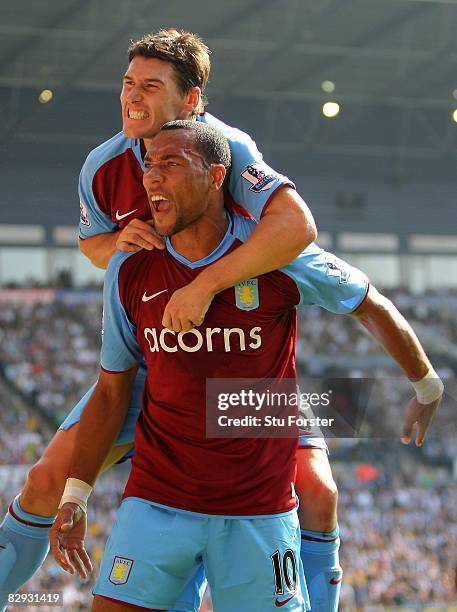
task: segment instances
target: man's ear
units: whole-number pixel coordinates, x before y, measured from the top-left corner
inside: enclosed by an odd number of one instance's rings
[[[210,168],[210,172],[212,180],[211,188],[216,191],[220,190],[224,181],[227,171],[225,167],[221,164],[212,164]]]
[[[187,100],[183,108],[183,113],[188,114],[195,114],[198,110],[200,106],[201,100],[201,90],[198,86],[194,86],[187,95]]]

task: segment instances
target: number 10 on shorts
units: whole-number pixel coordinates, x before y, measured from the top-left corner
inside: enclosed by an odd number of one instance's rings
[[[297,590],[297,565],[295,555],[293,551],[288,548],[281,557],[281,553],[277,550],[271,556],[275,586],[275,595],[284,595],[284,584],[291,594],[295,594]]]

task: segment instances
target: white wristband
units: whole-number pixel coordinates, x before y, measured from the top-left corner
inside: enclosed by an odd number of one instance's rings
[[[87,501],[93,489],[94,488],[85,482],[75,478],[68,478],[65,487],[59,506],[59,510],[64,503],[70,502],[79,505],[84,512],[87,512]]]
[[[442,396],[444,389],[444,384],[432,367],[421,380],[414,382],[410,381],[416,392],[417,400],[422,404],[428,404],[438,399]]]

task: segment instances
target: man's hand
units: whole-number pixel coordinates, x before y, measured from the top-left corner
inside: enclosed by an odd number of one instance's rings
[[[165,309],[162,321],[163,326],[175,332],[184,332],[189,331],[195,327],[201,325],[215,295],[204,284],[199,281],[199,276],[189,284],[175,291],[172,295]]]
[[[124,252],[137,251],[142,248],[149,250],[156,248],[163,250],[165,246],[163,239],[158,235],[153,226],[152,219],[146,222],[139,219],[132,219],[118,234],[116,242],[116,249]]]
[[[421,446],[423,445],[426,433],[441,402],[442,397],[429,404],[424,405],[419,403],[416,397],[410,401],[407,409],[403,428],[403,432],[401,440],[403,444],[409,444],[413,430],[415,431],[416,441],[415,440],[416,446]]]
[[[75,568],[81,579],[87,578],[88,573],[92,572],[92,565],[89,557],[85,549],[84,542],[87,526],[87,519],[86,514],[77,504],[71,503],[65,503],[60,509],[57,517],[50,531],[50,545],[52,553],[57,563],[65,570],[74,575]]]

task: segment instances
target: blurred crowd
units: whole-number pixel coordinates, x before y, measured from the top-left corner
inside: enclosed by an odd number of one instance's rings
[[[43,435],[43,424],[40,415],[29,410],[21,399],[11,392],[5,384],[0,381],[0,465],[29,465],[35,462],[41,455],[45,447],[46,436]]]
[[[57,424],[61,422],[66,415],[95,380],[98,373],[101,320],[101,305],[99,300],[83,304],[68,304],[62,301],[55,301],[49,304],[44,303],[28,304],[3,304],[0,310],[0,363],[5,379],[21,392],[23,396]]]
[[[429,602],[455,602],[456,588],[457,515],[456,510],[457,486],[430,487],[427,491],[420,487],[407,487],[400,483],[393,487],[371,492],[364,490],[346,491],[344,482],[340,482],[341,491],[340,506],[342,549],[342,562],[345,573],[343,583],[340,609],[348,612],[369,609],[370,605],[405,605],[411,602],[425,605]]]
[[[349,426],[358,433],[354,439],[330,440],[332,464],[340,491],[339,507],[344,575],[340,610],[344,612],[374,612],[409,603],[450,602],[456,599],[457,529],[457,482],[451,475],[455,451],[456,428],[454,392],[456,383],[452,368],[443,360],[437,359],[437,369],[445,380],[448,394],[425,447],[419,450],[401,448],[398,441],[404,410],[412,394],[409,385],[396,371],[386,370],[383,361],[373,367],[361,367],[360,359],[382,357],[382,352],[358,324],[349,317],[336,316],[316,308],[308,308],[300,312],[298,362],[306,384],[315,373],[308,366],[320,357],[324,361],[319,376],[365,379],[370,395],[358,394],[366,414],[354,414]],[[56,427],[94,381],[98,370],[101,320],[101,294],[81,303],[77,300],[58,299],[45,303],[3,303],[0,312],[0,464],[0,509],[2,514],[24,480],[26,467],[40,456],[49,436],[43,433],[43,423]],[[409,320],[418,321],[435,335],[453,341],[457,338],[457,296],[436,294],[414,297],[402,290],[392,297]],[[97,569],[128,471],[126,464],[112,470],[98,482],[90,506],[89,550]],[[85,583],[65,574],[49,559],[26,590],[64,591],[66,610],[88,610],[92,579]],[[343,364],[327,360],[343,356]],[[213,610],[207,599],[202,610]],[[346,430],[347,439],[354,437]]]
[[[300,351],[305,356],[322,353],[328,355],[355,353],[359,355],[378,354],[379,350],[362,328],[354,323],[351,317],[331,314],[321,308],[315,307],[303,307],[299,309]],[[428,331],[453,343],[457,341],[457,295],[451,292],[438,292],[430,293],[419,296],[413,295],[404,290],[387,290],[382,292],[393,302],[409,322],[417,322],[426,327]]]
[[[437,602],[444,606],[456,601],[457,540],[457,484],[444,471],[421,476],[419,463],[409,462],[410,471],[392,470],[392,463],[386,460],[386,450],[395,454],[394,444],[389,442],[390,448],[371,449],[371,471],[367,471],[368,463],[333,461],[332,466],[340,492],[339,515],[341,534],[341,562],[344,572],[340,612],[381,612],[391,606]],[[97,573],[105,544],[129,469],[126,465],[116,467],[98,481],[89,505],[89,524],[88,549],[95,568],[93,577],[86,582],[62,572],[49,557],[40,571],[27,585],[26,591],[44,590],[64,592],[65,611],[90,610],[91,590]],[[9,503],[12,491],[18,491],[23,473],[0,479],[0,508],[3,512]],[[208,595],[200,612],[210,612],[212,608]],[[401,460],[402,452],[396,456],[396,461]]]
[[[82,303],[72,300],[57,299],[49,303],[3,303],[0,312],[0,364],[6,378],[50,415],[60,418],[79,397],[82,389],[87,388],[88,381],[93,381],[98,365],[101,323],[101,293],[94,293]],[[350,317],[333,315],[318,307],[306,307],[299,310],[299,327],[298,358],[312,367],[312,359],[319,363],[319,357],[340,356],[347,367],[348,357],[365,358],[370,355],[381,356],[382,351],[359,324]],[[419,297],[398,291],[390,292],[390,296],[409,321],[420,323],[435,336],[454,343],[457,338],[457,297],[452,294],[430,294]],[[325,363],[338,364],[327,359]]]
[[[446,471],[433,470],[423,471],[417,460],[407,461],[408,469],[402,469],[404,451],[398,449],[398,443],[378,443],[378,457],[367,464],[331,463],[339,489],[339,518],[341,529],[341,556],[344,573],[340,610],[344,612],[382,610],[389,606],[401,606],[413,603],[425,606],[430,602],[441,603],[443,608],[456,600],[457,584],[457,484]]]

